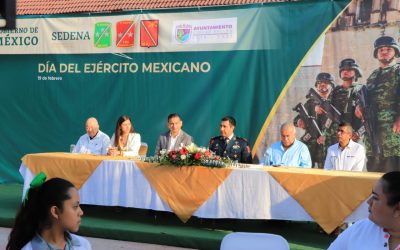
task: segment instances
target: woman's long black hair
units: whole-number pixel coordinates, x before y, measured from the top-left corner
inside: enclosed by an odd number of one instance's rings
[[[35,188],[31,188],[28,190],[27,197],[21,205],[20,209],[17,214],[13,228],[10,234],[8,243],[5,250],[20,250],[25,245],[34,237],[36,233],[41,233],[42,230],[51,226],[50,213],[50,208],[53,206],[57,206],[62,212],[63,206],[63,202],[71,198],[69,194],[69,189],[75,187],[72,183],[66,180],[59,178],[54,178],[45,182],[40,186]]]

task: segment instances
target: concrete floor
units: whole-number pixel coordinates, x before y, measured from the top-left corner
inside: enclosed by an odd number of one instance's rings
[[[111,250],[109,249],[116,250],[122,249],[137,250],[190,250],[187,248],[183,248],[167,246],[157,245],[152,244],[140,243],[124,241],[111,240],[98,238],[84,237],[91,242],[92,248],[94,250]],[[0,228],[0,249],[5,249],[8,240],[8,236],[10,232],[9,228]]]

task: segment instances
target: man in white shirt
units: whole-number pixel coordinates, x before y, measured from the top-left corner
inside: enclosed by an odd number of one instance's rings
[[[108,135],[99,130],[99,125],[97,120],[93,116],[86,121],[86,134],[82,135],[79,139],[73,151],[75,153],[91,154],[100,155],[106,155],[108,148],[110,145],[110,139]]]
[[[341,123],[336,133],[338,143],[331,145],[328,149],[326,158],[324,166],[324,169],[331,170],[359,171],[363,171],[365,167],[366,159],[365,149],[362,145],[355,142],[351,139],[352,137],[353,129],[349,123]]]

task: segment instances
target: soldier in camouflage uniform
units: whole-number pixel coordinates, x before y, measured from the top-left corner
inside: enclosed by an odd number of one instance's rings
[[[354,131],[352,138],[355,142],[359,141],[361,136],[363,135],[362,124],[360,120],[354,115],[355,109],[357,105],[358,96],[357,94],[362,85],[358,83],[358,79],[362,77],[362,72],[359,66],[355,60],[351,58],[347,58],[342,60],[339,65],[339,75],[342,80],[342,85],[339,85],[334,88],[331,95],[331,101],[333,106],[341,113],[340,120],[341,123],[350,123]],[[334,123],[330,128],[326,130],[325,137],[325,144],[329,146],[334,144],[337,142],[336,133],[339,123]]]
[[[306,135],[310,135],[305,130],[305,134],[301,137],[300,141],[306,144],[309,149],[311,155],[312,161],[312,167],[323,168],[327,149],[322,138],[313,138]],[[322,99],[326,100],[330,100],[330,94],[332,90],[335,86],[334,82],[334,78],[328,73],[322,72],[317,75],[315,84],[315,88]],[[331,126],[332,122],[324,113],[317,114],[315,109],[318,104],[314,99],[308,98],[304,105],[309,115],[315,118],[318,126],[322,133]],[[303,120],[301,119],[300,114],[294,118],[294,125],[303,129],[305,129],[305,125]]]
[[[381,149],[379,154],[372,152],[371,139],[367,133],[365,142],[367,153],[367,167],[368,171],[386,172],[400,170],[400,78],[400,65],[396,63],[396,57],[400,57],[400,49],[394,38],[389,36],[382,36],[377,39],[374,44],[374,56],[379,62],[379,68],[373,71],[367,80],[367,92],[371,107],[373,106],[375,113],[371,116],[375,118],[376,126],[373,130],[375,141]],[[362,119],[364,117],[361,109],[357,106],[356,115]]]

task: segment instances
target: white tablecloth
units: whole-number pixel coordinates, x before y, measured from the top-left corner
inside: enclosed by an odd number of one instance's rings
[[[195,212],[194,216],[205,218],[226,218],[249,219],[274,219],[304,221],[314,221],[297,201],[291,197],[279,183],[266,171],[255,168],[247,168],[245,169],[235,169],[208,200]],[[79,190],[81,204],[129,207],[162,211],[172,211],[169,207],[159,196],[133,161],[117,160],[104,160]],[[367,205],[365,201],[347,218],[345,222],[353,222],[368,217]],[[23,163],[19,170],[24,179],[24,194],[34,176]]]

